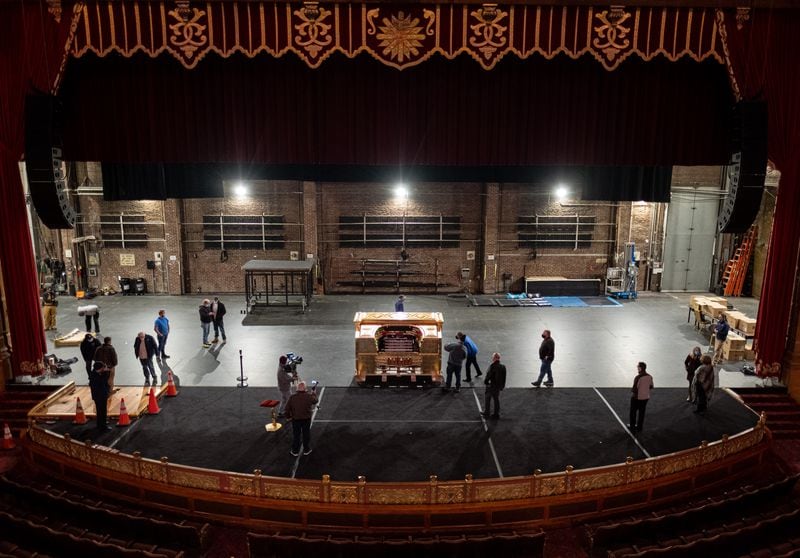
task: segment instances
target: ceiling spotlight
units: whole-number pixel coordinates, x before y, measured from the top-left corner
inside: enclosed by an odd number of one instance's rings
[[[234,186],[234,194],[238,197],[246,197],[248,193],[248,189],[246,185],[244,183],[240,182]]]
[[[409,191],[404,183],[398,183],[395,189],[395,196],[400,199],[407,199],[409,196]]]
[[[556,189],[555,192],[556,197],[559,201],[563,201],[567,197],[568,193],[568,190],[566,186],[562,184],[559,184]]]

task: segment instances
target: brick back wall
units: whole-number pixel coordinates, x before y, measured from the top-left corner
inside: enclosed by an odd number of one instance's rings
[[[319,183],[318,188],[320,204],[319,213],[320,254],[326,292],[361,292],[361,287],[342,285],[348,281],[360,281],[361,259],[399,259],[401,247],[338,247],[338,223],[340,215],[355,216],[359,215],[398,216],[404,214],[418,216],[459,216],[461,220],[461,239],[460,248],[408,247],[409,263],[407,269],[424,273],[408,279],[433,284],[437,268],[439,273],[440,292],[453,292],[461,290],[471,281],[473,290],[480,276],[475,261],[467,261],[467,251],[478,251],[480,245],[483,186],[479,184],[466,183],[454,184],[428,183],[423,186],[409,186],[410,193],[407,200],[396,199],[394,186],[382,184],[333,184]],[[400,288],[404,292],[432,292],[431,288]],[[470,268],[470,280],[461,280],[461,268]],[[393,292],[392,288],[380,289],[367,289],[375,292]]]
[[[184,285],[186,293],[225,293],[244,292],[244,273],[240,267],[252,259],[266,259],[289,260],[291,251],[298,251],[302,260],[305,256],[301,223],[303,218],[302,195],[302,183],[292,181],[276,182],[250,183],[251,192],[246,198],[238,199],[234,197],[184,200],[184,242]],[[221,261],[221,250],[204,250],[203,241],[203,215],[217,215],[221,213],[231,215],[284,215],[285,248],[263,250],[261,244],[255,244],[249,249],[227,249],[227,261]]]
[[[500,252],[497,258],[496,273],[489,274],[496,276],[498,291],[509,290],[524,290],[524,277],[546,277],[559,276],[569,278],[597,278],[604,279],[609,257],[613,244],[615,227],[607,225],[614,222],[613,204],[575,201],[568,199],[560,204],[551,194],[552,188],[529,185],[506,184],[501,187],[499,239]],[[517,223],[520,216],[538,215],[545,216],[560,216],[575,215],[596,217],[592,245],[587,248],[550,247],[544,242],[535,249],[519,245]]]

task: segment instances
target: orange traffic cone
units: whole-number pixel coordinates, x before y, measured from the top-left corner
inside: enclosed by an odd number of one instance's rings
[[[77,398],[75,417],[72,424],[82,425],[87,423],[87,419],[79,397]]]
[[[120,411],[118,420],[117,425],[119,427],[129,426],[131,423],[130,418],[128,414],[124,400],[124,398],[121,398],[120,407]]]
[[[160,413],[160,409],[157,402],[154,388],[151,387],[149,393],[148,414],[156,414]]]
[[[173,378],[172,370],[168,370],[168,379],[166,395],[168,397],[174,397],[178,395],[178,392],[174,383]]]
[[[12,434],[9,427],[7,423],[4,423],[4,435],[2,445],[2,449],[6,450],[15,449],[16,445],[13,439]]]

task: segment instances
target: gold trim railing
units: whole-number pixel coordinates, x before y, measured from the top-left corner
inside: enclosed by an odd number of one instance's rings
[[[460,505],[472,503],[503,502],[585,493],[654,480],[722,460],[759,444],[767,434],[763,413],[756,426],[733,436],[724,436],[721,440],[709,443],[704,442],[698,447],[644,460],[627,459],[625,463],[580,470],[568,466],[565,471],[543,474],[537,470],[532,475],[499,479],[474,479],[468,474],[464,480],[440,482],[435,475],[425,482],[384,483],[368,483],[364,476],[353,482],[332,481],[327,474],[320,480],[303,480],[264,476],[259,469],[252,474],[233,473],[170,463],[167,457],[156,460],[141,457],[138,453],[126,454],[88,441],[84,443],[49,431],[34,424],[29,428],[29,438],[33,443],[99,468],[141,479],[183,488],[207,490],[222,494],[277,500],[326,504],[365,505]]]

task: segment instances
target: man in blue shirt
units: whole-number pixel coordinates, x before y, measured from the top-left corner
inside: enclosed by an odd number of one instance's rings
[[[398,299],[396,301],[394,306],[395,310],[395,312],[404,312],[404,303],[405,299],[404,295],[399,295]]]
[[[720,364],[723,360],[723,348],[729,332],[730,331],[730,327],[724,314],[719,317],[719,320],[714,329],[715,335],[714,355],[713,364]]]
[[[165,347],[170,329],[168,318],[165,315],[165,310],[161,309],[158,313],[158,317],[155,321],[154,330],[157,334],[158,346],[156,354],[157,359],[162,359],[171,358],[165,352]]]
[[[478,347],[469,336],[461,332],[457,335],[460,337],[467,353],[465,372],[465,382],[471,382],[471,368],[473,364],[476,371],[475,377],[480,377],[482,373],[476,359],[478,352]]]

